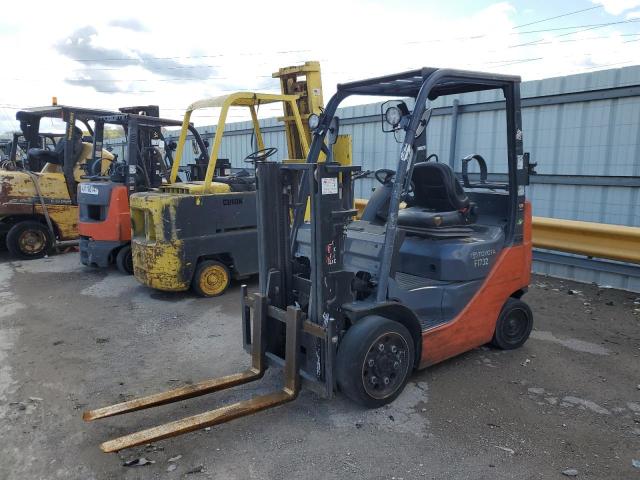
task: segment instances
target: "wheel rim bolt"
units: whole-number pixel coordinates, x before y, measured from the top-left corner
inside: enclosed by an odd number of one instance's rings
[[[373,376],[370,378],[370,382],[375,385],[376,383],[377,385],[378,381],[377,377]]]
[[[392,345],[391,348],[391,352],[395,354],[397,351],[397,347],[394,345]]]
[[[383,381],[385,385],[388,385],[390,383],[390,379],[388,377],[384,377]]]
[[[394,362],[393,367],[394,369],[398,369],[400,364],[398,363],[400,362]]]
[[[380,343],[378,346],[378,348],[380,352],[384,351],[384,344]]]
[[[375,363],[373,359],[369,359],[368,361],[368,365],[369,367],[373,367]]]

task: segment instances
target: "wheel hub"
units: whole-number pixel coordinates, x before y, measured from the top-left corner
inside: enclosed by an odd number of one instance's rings
[[[368,394],[376,399],[385,398],[391,395],[401,386],[408,367],[407,358],[408,346],[403,337],[395,333],[387,333],[378,338],[371,346],[365,358],[362,370],[363,385]]]
[[[202,278],[202,289],[206,292],[212,295],[217,295],[225,289],[228,282],[227,273],[220,267],[216,265],[207,269]]]
[[[510,341],[515,342],[519,341],[526,331],[527,327],[527,319],[525,313],[520,310],[514,310],[510,314],[505,323],[503,331],[505,337]]]
[[[36,231],[32,230],[25,230],[19,238],[19,244],[22,251],[29,254],[35,254],[41,252],[44,248],[46,244],[46,240],[45,235],[41,232]]]

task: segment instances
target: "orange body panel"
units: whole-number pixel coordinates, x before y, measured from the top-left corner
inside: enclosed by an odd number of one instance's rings
[[[531,228],[531,205],[526,201],[525,210],[524,239],[522,245],[505,248],[498,257],[491,271],[478,291],[457,317],[450,322],[425,331],[422,336],[422,354],[419,368],[424,368],[452,357],[487,343],[492,339],[497,319],[504,303],[513,293],[527,286],[530,282],[532,255]]]
[[[114,187],[111,191],[111,195],[106,218],[101,222],[79,222],[78,226],[80,235],[89,237],[96,241],[121,241],[125,242],[131,240],[131,220],[128,195],[125,184]]]

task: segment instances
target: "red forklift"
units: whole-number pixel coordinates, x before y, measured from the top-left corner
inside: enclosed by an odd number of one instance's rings
[[[172,151],[175,147],[175,142],[165,142],[162,131],[163,127],[181,127],[182,121],[159,118],[159,108],[154,106],[120,108],[121,113],[100,118],[97,122],[94,144],[94,152],[102,150],[104,124],[121,126],[124,130],[127,141],[124,159],[114,161],[106,175],[95,174],[84,177],[89,180],[80,184],[78,191],[80,247],[80,258],[83,265],[105,268],[115,263],[119,271],[125,274],[133,274],[133,265],[131,249],[131,219],[129,203],[129,197],[132,193],[150,190],[161,186],[169,177],[173,160]],[[201,161],[208,158],[207,147],[195,128],[190,124],[189,129]],[[164,155],[160,149],[164,145]]]
[[[508,350],[523,346],[532,329],[533,319],[529,306],[522,300],[531,278],[531,209],[524,193],[533,165],[523,151],[520,103],[520,77],[449,69],[426,68],[341,85],[319,118],[309,122],[314,126],[311,149],[305,164],[257,162],[259,265],[259,292],[250,294],[243,286],[241,312],[244,344],[251,352],[251,366],[246,371],[84,413],[84,420],[93,420],[184,400],[260,379],[269,365],[284,369],[283,389],[102,443],[102,451],[111,452],[219,424],[294,400],[303,385],[330,399],[337,391],[366,408],[378,408],[392,401],[403,391],[411,373],[485,344]],[[425,136],[432,113],[430,102],[443,96],[491,90],[501,91],[505,100],[505,147],[471,154],[462,161],[462,181],[449,167],[427,154]],[[383,104],[381,119],[384,131],[392,133],[401,144],[398,158],[388,158],[397,168],[375,172],[380,183],[359,220],[355,220],[353,179],[359,175],[360,167],[332,163],[329,150],[339,131],[338,107],[345,98],[356,95],[398,98]],[[489,182],[484,157],[501,154],[508,182]],[[323,152],[328,161],[319,162]]]

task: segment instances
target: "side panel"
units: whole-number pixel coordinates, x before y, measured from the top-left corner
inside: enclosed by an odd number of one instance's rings
[[[135,234],[132,240],[133,259],[135,276],[141,283],[160,290],[177,291],[188,289],[199,259],[220,257],[223,261],[232,259],[232,274],[237,277],[258,273],[256,215],[256,192],[244,192],[209,195],[187,195],[149,192],[131,196],[131,203]]]
[[[423,332],[422,356],[419,369],[442,361],[489,342],[493,335],[497,318],[504,303],[512,293],[526,286],[530,283],[532,250],[531,235],[531,206],[528,201],[525,206],[524,239],[523,244],[504,249],[498,258],[491,272],[469,303],[453,321]]]

